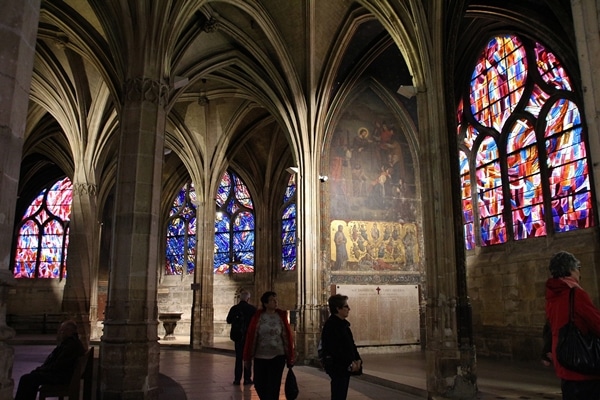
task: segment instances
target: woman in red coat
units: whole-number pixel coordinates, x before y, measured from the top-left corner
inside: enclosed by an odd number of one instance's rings
[[[569,321],[569,296],[571,288],[576,288],[574,295],[574,321],[578,328],[584,333],[590,332],[600,337],[600,312],[594,305],[589,296],[579,285],[580,275],[580,262],[570,253],[562,251],[553,255],[550,261],[549,268],[552,277],[546,281],[546,315],[551,328],[552,336],[552,358],[556,374],[561,380],[561,388],[564,400],[600,400],[600,375],[596,376],[582,374],[565,368],[556,360],[556,344],[558,340],[558,331]]]
[[[261,297],[262,309],[258,310],[251,319],[246,338],[243,358],[246,363],[250,363],[254,358],[254,385],[260,400],[278,400],[281,386],[283,372],[285,365],[292,367],[294,363],[294,343],[291,328],[285,311],[278,308],[277,296],[275,292],[267,291]]]

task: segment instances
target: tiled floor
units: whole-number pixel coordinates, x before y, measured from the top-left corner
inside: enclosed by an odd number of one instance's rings
[[[253,386],[232,386],[234,360],[231,343],[227,341],[215,343],[215,349],[192,351],[185,345],[187,338],[178,338],[178,341],[162,342],[160,367],[162,388],[160,400],[258,400]],[[362,354],[365,365],[363,377],[351,379],[348,400],[376,399],[381,400],[410,400],[427,398],[426,390],[425,361],[422,352],[401,354]],[[551,370],[536,365],[494,361],[478,359],[478,399],[542,399],[557,400],[561,398],[559,382]],[[298,400],[329,399],[329,379],[323,371],[309,366],[294,366],[300,390]],[[13,373],[16,388],[19,376],[40,364],[53,347],[49,344],[20,344],[14,344],[15,354]],[[286,399],[282,390],[280,400]]]

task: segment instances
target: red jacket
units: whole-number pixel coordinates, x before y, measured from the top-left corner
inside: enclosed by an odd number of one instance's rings
[[[579,287],[578,283],[573,279],[568,277],[566,278],[551,278],[546,281],[546,315],[550,324],[552,335],[552,352],[555,371],[557,376],[562,379],[576,381],[599,379],[600,376],[593,376],[581,374],[567,369],[560,365],[556,359],[556,345],[558,341],[558,331],[569,321],[569,295],[571,287],[576,287],[574,298],[574,321],[576,326],[584,333],[591,332],[600,337],[600,311],[595,307],[587,293]]]
[[[258,325],[262,314],[266,311],[263,309],[259,309],[252,318],[250,322],[246,336],[243,355],[243,359],[245,362],[253,359],[256,347]],[[288,321],[286,311],[277,308],[276,311],[282,321],[284,329],[282,333],[283,335],[284,350],[286,357],[287,365],[293,365],[295,356],[294,351],[294,342],[291,327]]]

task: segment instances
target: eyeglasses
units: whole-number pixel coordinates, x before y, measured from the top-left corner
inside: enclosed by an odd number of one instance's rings
[[[348,309],[351,308],[347,305],[345,305],[341,307],[344,308]]]

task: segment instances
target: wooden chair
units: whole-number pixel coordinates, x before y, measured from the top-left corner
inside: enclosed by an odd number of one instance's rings
[[[55,397],[62,400],[66,397],[70,400],[78,400],[80,397],[81,380],[91,379],[91,369],[93,366],[93,360],[94,348],[90,347],[78,360],[69,383],[65,384],[50,385],[48,384],[41,386],[39,390],[39,400],[44,400],[50,397]]]

